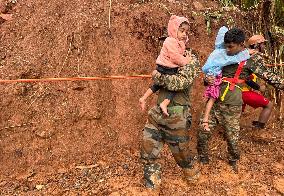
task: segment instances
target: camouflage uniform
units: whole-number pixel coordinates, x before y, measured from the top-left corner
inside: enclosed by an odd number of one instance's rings
[[[166,143],[171,151],[177,164],[182,168],[187,176],[188,180],[192,180],[191,177],[196,176],[195,170],[192,170],[193,164],[188,144],[189,140],[189,130],[191,123],[191,115],[189,112],[189,96],[188,94],[193,82],[199,71],[199,62],[196,55],[192,55],[193,60],[187,65],[183,67],[179,70],[177,75],[165,75],[158,73],[153,77],[155,84],[165,87],[158,91],[158,105],[162,102],[167,95],[168,91],[177,91],[176,94],[168,107],[169,117],[164,116],[161,110],[158,106],[153,107],[148,113],[148,119],[143,131],[143,138],[141,156],[144,166],[144,177],[146,182],[146,186],[150,188],[155,188],[159,186],[161,181],[161,165],[157,162],[159,155],[164,143]]]
[[[219,100],[216,101],[211,111],[211,115],[209,119],[209,126],[211,130],[219,123],[224,127],[225,131],[225,135],[228,145],[229,161],[232,166],[236,166],[236,162],[240,157],[238,146],[238,141],[239,135],[240,125],[239,125],[242,107],[242,93],[241,89],[236,87],[233,91],[228,91],[223,101]],[[253,73],[275,87],[283,90],[284,86],[284,79],[279,77],[267,69],[264,64],[261,55],[256,54],[249,59],[243,69],[241,74],[239,78],[244,79],[248,78],[251,73]],[[208,163],[209,160],[208,155],[208,141],[211,136],[211,132],[205,130],[200,126],[198,133],[198,137],[197,148],[200,160],[204,163]],[[238,67],[238,63],[233,65],[230,65],[223,68],[222,73],[223,77],[233,78]],[[223,94],[228,84],[224,82],[220,87],[221,88],[220,97]],[[241,87],[244,84],[237,84]]]

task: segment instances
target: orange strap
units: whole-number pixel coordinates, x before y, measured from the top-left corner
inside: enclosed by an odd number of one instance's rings
[[[129,76],[107,76],[89,77],[79,77],[61,78],[49,78],[31,79],[23,79],[5,80],[0,80],[0,83],[15,83],[19,82],[23,83],[38,82],[47,82],[66,81],[87,81],[100,80],[104,80],[123,79],[129,79],[146,78],[150,78],[153,76],[149,75],[133,75]]]
[[[239,79],[239,77],[243,68],[246,63],[246,61],[241,61],[243,62],[240,62],[238,67],[234,76],[234,78],[228,78],[224,77],[223,80],[230,82],[230,91],[233,91],[235,87],[236,84],[240,83],[244,83],[246,81],[244,80]]]
[[[268,67],[274,67],[279,66],[283,66],[284,64],[283,63],[281,64],[264,64]]]

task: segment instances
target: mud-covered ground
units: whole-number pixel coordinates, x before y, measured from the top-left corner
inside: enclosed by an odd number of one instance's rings
[[[279,113],[274,112],[266,130],[259,132],[250,128],[251,121],[257,117],[259,110],[248,109],[243,115],[240,145],[242,152],[239,174],[234,174],[226,162],[226,145],[221,133],[221,129],[215,131],[210,143],[211,151],[211,161],[209,165],[201,168],[202,175],[200,181],[195,185],[188,185],[183,181],[180,170],[176,165],[167,148],[162,152],[160,160],[163,166],[162,186],[160,192],[150,192],[143,187],[142,168],[139,158],[139,151],[141,140],[141,132],[146,119],[146,113],[142,113],[138,107],[138,99],[152,82],[148,79],[77,82],[32,83],[0,84],[1,111],[0,116],[0,195],[173,195],[279,195],[284,192],[283,123],[278,119]],[[202,1],[182,0],[178,1],[160,0],[156,1],[148,0],[113,0],[109,13],[109,1],[73,0],[68,1],[58,0],[15,0],[2,0],[0,4],[0,12],[13,14],[13,19],[9,21],[0,20],[0,69],[1,79],[58,77],[148,74],[155,68],[155,61],[161,44],[158,38],[162,35],[170,13],[187,16],[191,23],[190,46],[197,51],[202,64],[213,47],[216,30],[222,25],[228,23],[242,27],[250,24],[237,9],[225,9],[219,17],[210,17],[212,34],[208,34],[204,13],[217,11],[221,9],[218,3],[211,1]],[[203,89],[201,77],[196,80],[191,97],[194,122],[191,131],[191,140],[192,153],[195,154],[197,120],[204,105],[202,94]],[[154,105],[155,97],[148,104]]]

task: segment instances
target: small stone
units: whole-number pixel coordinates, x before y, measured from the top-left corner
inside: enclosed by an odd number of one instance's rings
[[[129,169],[129,168],[128,164],[123,164],[122,168],[123,166],[123,169]]]
[[[85,177],[89,175],[89,169],[86,168],[82,170],[82,176]]]
[[[97,181],[100,183],[105,181],[103,180],[105,179],[101,179]]]
[[[37,185],[34,187],[38,190],[42,190],[44,187],[44,185]]]
[[[99,27],[99,24],[98,23],[94,23],[94,27],[97,28]]]
[[[74,186],[74,188],[79,189],[81,187],[81,183],[80,182],[76,182]]]

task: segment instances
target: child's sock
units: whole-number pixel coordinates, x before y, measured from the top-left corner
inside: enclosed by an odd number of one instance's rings
[[[170,100],[169,99],[165,99],[161,104],[160,102],[160,107],[163,113],[167,116],[169,116],[167,109],[168,104],[169,106]]]

